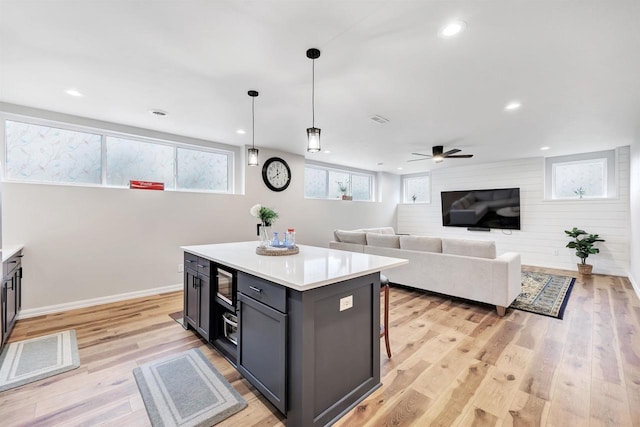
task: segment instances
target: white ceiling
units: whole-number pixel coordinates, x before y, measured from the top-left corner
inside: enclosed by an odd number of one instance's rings
[[[261,92],[256,101],[255,145],[306,155],[308,159],[394,173],[420,172],[435,167],[431,161],[406,163],[415,151],[429,153],[434,144],[475,154],[473,159],[446,160],[440,167],[514,158],[593,151],[630,144],[640,124],[640,0],[524,1],[282,1],[264,0],[248,1],[0,0],[0,101],[34,107],[236,145],[251,144],[251,98],[246,94],[250,88]],[[322,145],[332,153],[306,154],[306,128],[311,126],[311,62],[304,53],[313,46],[323,51],[316,63],[316,126],[322,128]],[[439,38],[438,31],[455,18],[467,22],[466,31],[451,39]],[[522,101],[522,109],[505,113],[504,106],[511,100]],[[162,109],[170,114],[163,119],[150,115],[149,109]],[[378,114],[390,120],[387,124],[375,123],[369,117]],[[75,99],[64,92],[72,87],[85,95]],[[247,129],[246,135],[237,134],[236,129]]]

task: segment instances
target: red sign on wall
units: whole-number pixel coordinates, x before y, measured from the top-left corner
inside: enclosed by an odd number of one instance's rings
[[[135,180],[130,180],[130,189],[135,189],[158,190],[164,190],[164,183],[160,182],[154,182]]]

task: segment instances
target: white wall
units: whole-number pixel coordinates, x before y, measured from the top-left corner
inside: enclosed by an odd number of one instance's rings
[[[398,206],[397,232],[496,241],[498,253],[517,252],[522,255],[522,264],[574,270],[578,259],[572,250],[565,248],[568,239],[563,231],[576,226],[588,232],[600,234],[607,242],[598,243],[600,254],[590,256],[587,261],[594,266],[594,272],[627,276],[629,267],[629,147],[622,147],[616,151],[619,191],[617,199],[596,201],[583,200],[567,201],[544,201],[544,158],[532,158],[478,165],[453,167],[432,171],[432,204],[403,204]],[[489,232],[475,232],[462,228],[442,226],[440,191],[520,187],[521,203],[521,230],[501,230],[493,229]]]
[[[640,127],[638,127],[635,142],[631,145],[630,166],[630,226],[631,230],[630,235],[630,260],[629,277],[637,293],[640,298]]]
[[[256,239],[256,221],[249,213],[249,208],[257,202],[274,208],[280,216],[274,226],[275,231],[294,226],[299,244],[327,246],[334,228],[394,226],[396,205],[399,199],[400,177],[382,173],[377,178],[383,194],[383,202],[357,202],[333,200],[308,200],[303,198],[304,157],[260,149],[260,163],[274,155],[284,158],[291,166],[293,178],[288,189],[280,193],[271,192],[262,182],[261,167],[246,169],[246,187],[244,195],[226,195],[202,193],[168,192],[91,187],[27,184],[3,182],[3,245],[24,244],[23,309],[27,310],[178,284],[182,282],[182,275],[176,270],[183,257],[178,246]],[[84,119],[85,125],[96,125]]]

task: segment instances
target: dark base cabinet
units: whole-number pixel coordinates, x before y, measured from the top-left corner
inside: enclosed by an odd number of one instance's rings
[[[3,263],[3,275],[0,302],[0,349],[1,349],[11,333],[21,308],[21,294],[23,271],[21,261],[22,255],[21,250]]]
[[[208,298],[202,291],[201,273],[197,269],[185,268],[185,318],[188,324],[205,337],[196,325],[202,324],[202,313],[209,313],[211,323],[207,340],[227,358],[249,382],[267,398],[287,419],[286,424],[291,427],[326,426],[334,423],[380,386],[380,341],[379,337],[380,317],[380,276],[378,272],[305,291],[300,291],[209,261],[211,274]],[[184,253],[198,261],[203,259]],[[234,331],[233,319],[238,320]]]
[[[211,296],[210,273],[210,261],[185,252],[184,287],[184,318],[186,327],[190,326],[194,328],[205,340],[209,341],[210,329],[210,304]]]

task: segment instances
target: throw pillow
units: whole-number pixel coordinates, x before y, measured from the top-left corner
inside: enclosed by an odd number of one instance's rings
[[[491,241],[481,241],[461,239],[442,239],[442,253],[456,255],[468,256],[491,259],[496,259],[496,249],[495,242]]]
[[[354,231],[340,230],[335,230],[334,233],[337,242],[350,243],[365,245],[367,244],[366,236],[365,232]]]
[[[400,236],[400,248],[402,249],[429,252],[442,253],[442,242],[440,238],[431,237],[425,236]]]
[[[393,248],[400,249],[399,236],[386,234],[376,233],[366,233],[366,237],[367,243],[370,246]]]

